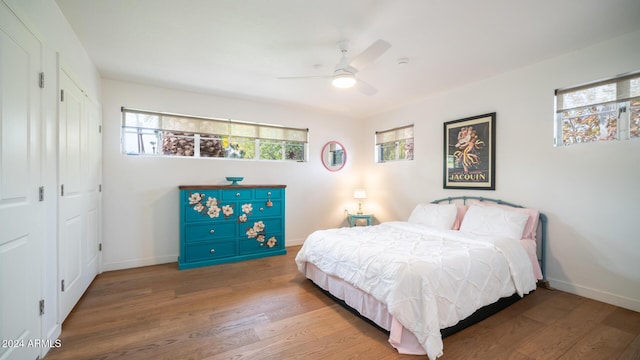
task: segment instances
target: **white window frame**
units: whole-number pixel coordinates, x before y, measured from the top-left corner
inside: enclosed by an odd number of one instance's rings
[[[308,129],[288,127],[276,125],[224,119],[209,118],[133,109],[122,107],[121,146],[123,154],[132,155],[211,158],[216,159],[225,158],[229,159],[250,160],[289,161],[304,162],[308,161]],[[261,140],[265,143],[280,143],[282,147],[281,155],[276,159],[262,158],[260,150]],[[181,137],[187,138],[187,151],[183,148],[176,150],[175,154],[170,152],[162,141],[174,141]],[[216,155],[201,155],[201,141],[214,141],[213,146],[218,145],[218,149],[212,148]],[[294,145],[303,153],[296,152],[292,158],[288,158],[287,149]],[[241,151],[239,146],[243,143],[252,145]],[[150,144],[149,137],[155,134],[155,145]],[[248,157],[241,152],[246,151],[253,151],[253,156]],[[176,133],[167,137],[166,133]],[[240,141],[234,143],[234,138]],[[193,141],[193,149],[190,148]],[[150,145],[154,148],[148,149]]]
[[[411,124],[403,126],[375,132],[375,161],[378,163],[397,161],[412,160],[414,159],[414,124]],[[393,148],[393,158],[385,157],[385,154],[390,154],[384,150],[389,148]]]
[[[555,117],[554,146],[566,146],[574,144],[604,141],[636,139],[640,137],[640,72],[634,72],[604,80],[557,90],[555,92]]]

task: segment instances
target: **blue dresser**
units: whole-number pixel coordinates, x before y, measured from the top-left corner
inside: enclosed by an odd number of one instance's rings
[[[180,255],[178,259],[178,268],[183,269],[285,254],[285,185],[226,185],[190,186],[179,186],[180,194]]]

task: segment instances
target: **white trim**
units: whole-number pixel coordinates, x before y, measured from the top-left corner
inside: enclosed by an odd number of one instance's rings
[[[146,266],[156,265],[174,262],[177,262],[178,254],[173,255],[166,255],[162,256],[145,258],[141,259],[136,259],[125,261],[112,263],[104,262],[104,259],[102,265],[101,272],[119,270],[139,267]]]
[[[286,247],[293,246],[303,245],[304,241],[304,239],[302,238],[298,239],[294,239],[292,240],[290,239],[286,239]]]
[[[560,280],[549,278],[547,278],[552,288],[588,298],[624,308],[638,312],[640,312],[640,301],[627,297],[579,285]]]

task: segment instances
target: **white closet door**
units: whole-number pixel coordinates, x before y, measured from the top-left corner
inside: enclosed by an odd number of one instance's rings
[[[36,346],[29,346],[29,340],[42,339],[39,312],[39,301],[41,297],[41,273],[44,214],[42,205],[39,200],[41,135],[40,92],[38,78],[41,66],[40,43],[4,4],[0,2],[0,222],[0,341],[0,359],[35,359],[41,350]]]
[[[90,238],[88,234],[88,180],[88,136],[89,124],[85,107],[85,95],[64,67],[60,65],[59,72],[60,89],[59,110],[59,234],[58,240],[59,282],[60,289],[59,304],[60,309],[59,320],[62,323],[89,285],[87,279],[94,277],[98,269],[88,265],[87,261],[90,253]]]
[[[84,257],[84,266],[86,270],[84,280],[85,288],[89,286],[99,271],[100,265],[100,257],[99,246],[102,232],[101,223],[102,214],[101,210],[102,200],[101,191],[102,147],[101,124],[101,111],[98,105],[88,98],[85,98],[85,110],[87,126],[87,175],[86,179],[87,183],[86,189],[87,203],[86,216],[87,226],[86,243]]]

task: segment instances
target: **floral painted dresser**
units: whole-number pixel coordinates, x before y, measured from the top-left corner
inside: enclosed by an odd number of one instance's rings
[[[180,255],[178,259],[178,269],[186,269],[209,265],[253,259],[262,257],[286,254],[285,243],[285,185],[206,185],[190,186],[179,186],[180,194]]]

